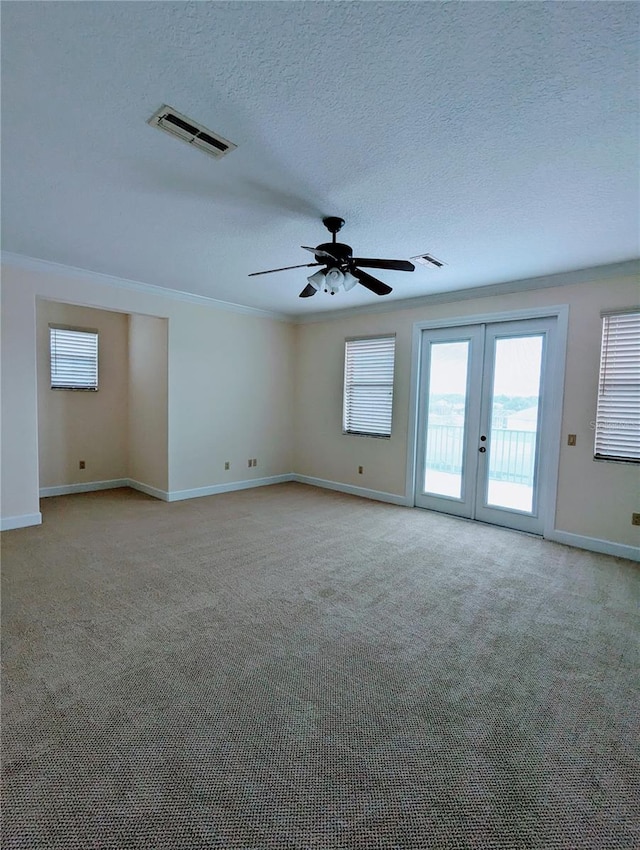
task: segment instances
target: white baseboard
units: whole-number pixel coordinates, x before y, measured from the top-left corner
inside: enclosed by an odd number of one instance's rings
[[[255,479],[212,485],[204,487],[185,490],[172,491],[168,493],[167,501],[172,502],[246,489],[293,481],[298,479],[291,473],[278,475]]]
[[[180,501],[189,499],[280,483],[288,482],[295,479],[292,473],[220,484],[186,490],[172,491],[166,491],[133,479],[125,478],[66,485],[62,485],[40,488],[40,497],[42,498],[126,487],[131,488],[163,501],[168,502]],[[28,526],[35,522],[26,522]]]
[[[60,485],[40,488],[39,493],[40,498],[44,498],[65,495],[118,488],[130,486],[128,477],[120,479],[116,479],[78,483],[76,484]]]
[[[169,491],[165,491],[132,479],[127,479],[125,485],[140,492],[166,502],[171,501],[170,495]]]
[[[36,513],[9,517],[0,518],[0,531],[5,531],[33,526],[42,524],[42,514],[39,512]]]
[[[370,489],[354,485],[331,481],[304,475],[293,474],[289,480],[337,491],[370,499],[389,503],[402,506],[410,506],[410,503],[405,496]]]
[[[294,473],[289,473],[267,477],[233,482],[185,490],[165,491],[132,479],[125,478],[40,488],[40,498],[125,487],[129,487],[166,502],[174,502],[246,489],[293,481],[401,506],[412,506],[405,496]],[[545,539],[576,548],[614,556],[640,562],[640,548],[554,529]],[[0,518],[0,530],[4,531],[42,524],[42,513]]]
[[[585,536],[554,529],[550,534],[545,535],[545,539],[555,542],[581,549],[628,559],[636,562],[640,562],[640,547],[636,547],[596,538],[592,538]]]
[[[640,548],[611,541],[588,537],[558,530],[554,530],[551,534],[545,535],[545,539],[576,548],[614,556],[640,562]],[[403,496],[372,490],[358,486],[335,482],[298,474],[292,474],[291,480],[298,482],[398,505],[403,506],[412,506],[412,502]]]

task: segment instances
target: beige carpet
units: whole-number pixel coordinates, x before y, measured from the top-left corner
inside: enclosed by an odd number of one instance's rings
[[[416,850],[424,848],[519,848],[620,850],[640,847],[638,719],[638,610],[640,571],[633,563],[423,511],[394,507],[292,483],[172,504],[123,490],[43,500],[44,526],[3,534],[3,847],[14,849],[215,848],[219,850]]]

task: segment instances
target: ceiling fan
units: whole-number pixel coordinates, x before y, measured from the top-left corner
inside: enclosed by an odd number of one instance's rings
[[[341,218],[332,216],[323,218],[323,223],[332,235],[332,242],[320,244],[316,247],[300,246],[315,255],[316,262],[252,273],[248,276],[267,274],[295,268],[322,266],[326,267],[308,277],[308,284],[300,293],[299,297],[304,298],[310,297],[320,290],[334,295],[342,288],[347,292],[359,283],[377,295],[386,295],[393,291],[391,287],[364,271],[360,267],[412,272],[416,267],[409,261],[388,259],[353,257],[351,247],[336,241],[336,235],[346,222]]]

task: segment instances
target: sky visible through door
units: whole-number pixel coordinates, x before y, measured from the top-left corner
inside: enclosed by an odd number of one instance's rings
[[[489,465],[485,499],[486,504],[527,512],[532,510],[542,342],[542,335],[501,338],[496,340],[492,387],[489,450]],[[465,415],[466,411],[469,341],[431,342],[427,426],[427,439],[424,488],[425,492],[456,499],[462,496]]]
[[[495,343],[490,430],[488,445],[489,455],[486,502],[490,505],[528,512],[532,512],[533,500],[539,399],[543,335],[496,338]]]

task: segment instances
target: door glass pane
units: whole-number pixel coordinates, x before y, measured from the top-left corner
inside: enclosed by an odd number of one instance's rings
[[[488,438],[489,463],[488,468],[487,501],[489,505],[531,513],[534,502],[534,483],[543,339],[543,335],[528,336],[496,339],[490,427]]]
[[[464,430],[467,393],[467,377],[469,350],[469,340],[430,344],[429,388],[424,483],[424,492],[457,499],[461,499],[463,464]]]

